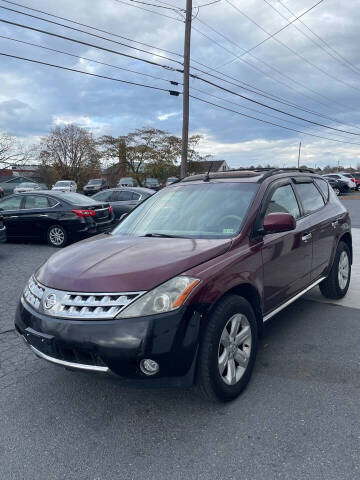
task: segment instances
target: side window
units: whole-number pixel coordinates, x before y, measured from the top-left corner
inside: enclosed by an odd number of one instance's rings
[[[101,192],[93,197],[94,200],[101,201],[109,201],[111,196],[112,192],[106,191],[105,192]]]
[[[25,203],[24,208],[27,209],[45,209],[49,206],[47,197],[38,195],[28,195],[26,196],[25,197]]]
[[[59,203],[55,198],[48,197],[48,202],[50,207],[53,207]]]
[[[12,196],[0,201],[0,208],[5,211],[8,210],[19,210],[23,196]]]
[[[129,191],[114,191],[113,194],[112,201],[128,201],[132,200],[132,198],[133,192]]]
[[[299,206],[291,185],[286,185],[278,187],[273,193],[266,210],[265,216],[271,213],[288,213],[294,216],[295,220],[300,217],[300,211]]]
[[[328,201],[329,193],[328,183],[325,181],[321,179],[315,179],[315,182],[322,192],[324,196],[326,201]]]
[[[296,184],[296,188],[299,194],[305,213],[308,214],[314,212],[324,206],[324,201],[320,193],[316,187],[313,183],[305,183],[301,184]]]
[[[139,201],[141,197],[141,195],[136,193],[133,193],[132,198],[132,200]]]

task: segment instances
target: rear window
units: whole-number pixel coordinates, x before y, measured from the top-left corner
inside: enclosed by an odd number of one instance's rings
[[[61,195],[62,200],[63,200],[68,203],[81,206],[93,205],[99,203],[95,199],[89,198],[84,195],[71,192],[72,193],[65,193],[62,197]]]
[[[24,208],[27,209],[44,209],[48,208],[48,200],[46,196],[36,195],[28,195],[25,197],[25,201]]]
[[[128,201],[132,200],[133,196],[133,192],[131,191],[114,191],[112,197],[112,201]]]
[[[305,213],[308,214],[312,213],[318,210],[324,206],[324,201],[319,191],[313,183],[300,183],[296,184],[296,188],[301,200]]]
[[[329,190],[328,185],[326,181],[321,179],[315,179],[315,182],[318,187],[319,187],[323,194],[327,202],[329,195]]]
[[[55,186],[58,187],[66,187],[71,186],[71,182],[69,181],[60,181],[56,182]]]

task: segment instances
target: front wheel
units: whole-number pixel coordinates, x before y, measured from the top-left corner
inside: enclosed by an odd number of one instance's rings
[[[349,247],[345,242],[340,241],[336,251],[334,261],[330,272],[328,276],[319,286],[322,294],[326,297],[332,299],[342,299],[346,294],[349,287],[351,275],[351,259]]]
[[[47,241],[49,245],[57,248],[61,248],[65,246],[68,238],[66,230],[61,226],[59,225],[53,225],[48,229],[47,234]]]
[[[233,400],[241,394],[250,380],[256,356],[257,346],[257,324],[254,312],[248,301],[242,297],[234,295],[229,295],[222,300],[211,314],[200,346],[197,381],[203,393],[212,400],[225,402]]]

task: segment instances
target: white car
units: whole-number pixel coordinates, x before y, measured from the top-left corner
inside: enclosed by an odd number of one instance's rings
[[[14,188],[14,194],[16,194],[34,191],[37,190],[41,190],[42,188],[41,186],[35,183],[31,182],[22,182],[24,183],[20,183],[17,187]]]
[[[62,181],[55,182],[57,183],[52,187],[52,190],[56,191],[67,192],[76,192],[77,188],[77,184],[73,181],[69,180],[62,180]]]
[[[334,179],[343,181],[347,183],[350,189],[356,189],[356,184],[355,179],[350,175],[352,174],[335,173],[334,174],[330,174],[322,175],[326,178],[332,178]]]

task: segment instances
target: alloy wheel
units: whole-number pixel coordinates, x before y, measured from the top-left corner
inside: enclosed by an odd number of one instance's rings
[[[246,370],[250,357],[252,341],[252,335],[249,321],[244,314],[235,314],[229,319],[224,328],[220,340],[218,350],[218,367],[221,378],[228,385],[234,385],[239,382]]]
[[[65,240],[65,236],[64,232],[61,228],[57,227],[52,227],[49,233],[49,237],[52,244],[58,246],[62,245],[63,244]]]
[[[342,252],[340,256],[338,268],[338,280],[341,290],[345,290],[348,281],[350,269],[349,259],[348,255],[346,251],[342,251]]]

